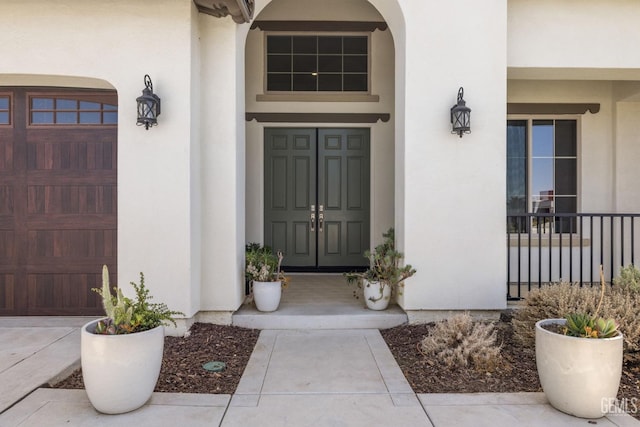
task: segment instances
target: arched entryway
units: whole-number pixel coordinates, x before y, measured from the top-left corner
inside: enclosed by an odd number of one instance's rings
[[[383,232],[396,223],[396,91],[394,38],[384,18],[372,3],[365,0],[336,1],[328,2],[273,0],[257,12],[247,37],[245,53],[246,155],[246,241],[279,244],[294,257],[316,253],[313,262],[304,261],[309,271],[318,271],[319,259],[329,259],[322,251],[331,247],[329,240],[318,235],[322,220],[325,227],[333,212],[328,212],[321,192],[312,198],[306,196],[323,187],[333,176],[335,184],[344,180],[343,193],[355,188],[366,193],[366,198],[356,197],[358,208],[366,199],[366,224],[351,227],[351,235],[358,238],[357,253],[347,253],[357,245],[348,243],[347,222],[340,224],[335,219],[333,247],[337,251],[346,249],[343,265],[337,265],[338,269],[351,267],[367,262],[356,262],[364,251],[378,242]],[[279,177],[290,183],[305,182],[305,193],[274,191],[270,166],[264,163],[272,157],[273,147],[267,147],[268,138],[273,132],[290,133],[297,129],[302,129],[316,138],[328,129],[339,135],[363,131],[367,136],[367,159],[364,180],[347,167],[334,169],[328,176],[319,176],[318,171],[327,171],[327,165],[315,163],[308,168],[314,175],[309,178],[297,175],[296,162],[307,165],[296,153],[293,138],[287,155],[292,165]],[[284,220],[278,215],[275,226],[272,217],[278,208],[270,197],[275,194],[290,213]],[[349,154],[331,158],[334,164],[347,165],[350,161]],[[273,238],[273,228],[278,228],[279,240]],[[349,184],[351,178],[358,180],[358,186]],[[313,159],[321,158],[315,150]],[[357,165],[364,165],[360,156]],[[303,201],[293,199],[297,194]],[[296,238],[301,235],[313,238]]]

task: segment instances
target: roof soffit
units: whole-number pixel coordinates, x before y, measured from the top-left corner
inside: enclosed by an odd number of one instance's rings
[[[235,22],[240,24],[250,22],[253,17],[254,7],[254,0],[193,0],[199,12],[217,17],[224,17],[230,15]]]

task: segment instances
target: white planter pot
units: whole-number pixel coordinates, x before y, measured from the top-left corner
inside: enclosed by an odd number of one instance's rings
[[[97,411],[107,414],[117,414],[131,411],[144,405],[150,398],[158,379],[162,362],[164,342],[164,327],[162,326],[147,331],[121,335],[97,335],[93,333],[97,320],[84,325],[81,330],[81,361],[84,384],[89,399]]]
[[[379,282],[371,282],[365,279],[363,282],[364,297],[367,308],[374,310],[385,310],[389,305],[391,294],[391,287],[387,284],[382,284]]]
[[[259,311],[270,312],[277,310],[281,298],[282,288],[281,281],[265,282],[253,281],[253,295],[256,306]]]
[[[621,379],[623,356],[623,338],[622,334],[612,338],[594,339],[567,336],[543,329],[542,325],[565,324],[565,319],[545,319],[536,323],[536,334],[535,345],[537,370],[542,387],[550,404],[557,409],[568,414],[584,418],[599,418],[606,414],[610,402],[616,397]]]

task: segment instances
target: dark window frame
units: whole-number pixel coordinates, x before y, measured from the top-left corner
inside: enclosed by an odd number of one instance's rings
[[[517,215],[521,213],[579,213],[580,199],[580,125],[580,118],[575,116],[539,115],[508,115],[507,120],[507,157],[506,161],[507,187],[506,201],[507,215]],[[541,194],[533,195],[534,163],[536,159],[551,160],[553,165],[553,187],[550,193],[550,197],[545,197]],[[535,155],[534,150],[534,126],[546,124],[542,122],[551,122],[553,131],[552,155]],[[559,122],[565,124],[571,123],[573,126],[572,145],[573,154],[558,154],[559,144],[556,139],[561,131],[557,126]],[[565,191],[558,194],[558,188],[562,186],[566,188],[567,184],[560,179],[557,170],[563,161],[572,161],[575,175],[572,182],[574,191],[570,193]],[[509,138],[509,128],[513,125],[512,134],[517,138],[513,130],[524,124],[524,132],[523,139],[512,144]],[[568,201],[573,202],[573,209],[558,209],[558,201]],[[562,232],[575,232],[575,223],[570,231],[566,223]],[[528,224],[520,224],[521,232],[527,232]],[[510,178],[518,179],[518,175],[525,175],[520,177],[520,183],[511,183]],[[524,187],[524,193],[517,191],[517,187]],[[514,171],[512,167],[520,167],[523,171]],[[536,224],[532,224],[531,232],[536,231]],[[510,146],[524,143],[524,147]],[[551,229],[555,233],[561,230]]]
[[[371,40],[370,33],[363,32],[351,33],[341,32],[317,33],[281,32],[265,32],[264,41],[264,94],[304,94],[312,96],[316,94],[337,94],[342,95],[371,93]],[[270,50],[269,43],[271,37],[291,38],[291,46],[288,52],[278,52]],[[345,52],[344,47],[345,41],[364,39],[366,52]],[[341,41],[341,52],[320,52],[319,46],[323,42],[335,41],[338,37]],[[315,51],[294,50],[294,42],[308,40],[312,38],[316,39]],[[335,61],[340,58],[340,71],[335,70]],[[355,70],[345,70],[345,59]],[[336,83],[338,78],[340,82],[339,89]],[[300,70],[295,70],[296,63]],[[325,71],[321,71],[321,67],[325,67]],[[276,83],[280,77],[280,84]]]

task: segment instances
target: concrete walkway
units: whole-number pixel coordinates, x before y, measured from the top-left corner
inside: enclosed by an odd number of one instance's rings
[[[79,336],[77,328],[59,326],[22,328],[8,326],[0,317],[0,427],[95,426],[225,426],[229,427],[266,426],[474,426],[587,426],[589,422],[559,412],[550,407],[541,393],[493,394],[414,394],[378,331],[374,329],[342,330],[263,330],[236,392],[233,396],[218,395],[155,393],[150,401],[140,409],[124,415],[101,415],[92,408],[83,390],[59,390],[39,387],[55,376],[76,366],[79,358]],[[598,426],[640,426],[640,422],[624,413],[596,420]]]

